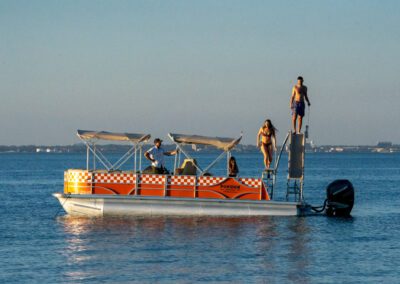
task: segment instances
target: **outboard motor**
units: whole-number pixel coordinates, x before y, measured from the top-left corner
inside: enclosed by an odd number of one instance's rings
[[[353,186],[349,180],[336,180],[328,185],[327,190],[326,211],[325,211],[328,216],[340,216],[344,217],[349,216],[353,207],[354,201],[354,190]]]

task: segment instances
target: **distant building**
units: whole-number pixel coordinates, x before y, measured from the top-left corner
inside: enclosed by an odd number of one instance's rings
[[[331,147],[329,150],[329,152],[343,152],[344,150],[344,148],[340,147]]]
[[[385,148],[390,147],[392,146],[392,142],[384,141],[380,141],[382,142],[378,142],[377,147],[381,148]]]

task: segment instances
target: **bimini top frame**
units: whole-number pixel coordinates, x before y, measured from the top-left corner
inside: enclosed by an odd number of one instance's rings
[[[96,159],[105,167],[107,171],[112,171],[119,170],[132,156],[134,159],[134,172],[138,171],[137,170],[137,151],[140,151],[139,158],[139,170],[141,170],[141,160],[142,146],[150,139],[151,135],[149,134],[123,133],[115,133],[102,131],[77,130],[77,136],[84,142],[87,147],[87,170],[90,170],[89,164],[90,156],[90,151],[93,155],[93,166],[92,171],[96,170]],[[132,146],[118,161],[113,164],[106,158],[100,150],[96,149],[96,143],[101,140],[106,141],[130,142]]]
[[[204,175],[226,154],[228,162],[231,155],[231,150],[237,146],[242,138],[242,133],[239,138],[229,138],[215,137],[211,137],[196,135],[190,135],[169,133],[168,135],[170,139],[174,142],[176,146],[179,150],[179,156],[175,158],[174,169],[174,173],[180,161],[180,153],[183,153],[187,158],[192,159],[192,158],[182,147],[182,145],[199,145],[212,146],[223,151],[217,158],[204,169],[202,169],[199,165],[195,164],[194,165],[200,173],[200,175]],[[229,172],[229,164],[227,161],[227,176]],[[179,161],[176,160],[179,159]]]

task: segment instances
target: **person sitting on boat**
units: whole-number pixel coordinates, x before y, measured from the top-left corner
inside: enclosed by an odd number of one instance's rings
[[[303,79],[300,75],[297,79],[297,84],[293,87],[292,91],[292,95],[290,101],[290,107],[292,110],[292,121],[293,129],[294,133],[300,133],[302,126],[302,120],[305,114],[305,105],[304,100],[306,100],[309,107],[311,106],[307,93],[307,88],[303,83]],[[296,128],[296,121],[298,118],[298,131]]]
[[[157,138],[154,141],[154,146],[144,153],[145,158],[151,161],[152,171],[152,173],[157,174],[167,174],[169,173],[167,169],[165,168],[164,155],[169,156],[178,154],[178,150],[172,151],[166,151],[161,147],[162,141],[161,139]]]
[[[229,177],[237,177],[239,172],[238,166],[236,162],[236,159],[232,156],[231,158],[230,156],[229,163]]]
[[[257,137],[257,147],[261,148],[261,152],[262,152],[264,156],[264,160],[265,170],[268,170],[272,161],[272,157],[273,151],[276,151],[276,129],[273,125],[270,119],[267,119],[259,130]]]

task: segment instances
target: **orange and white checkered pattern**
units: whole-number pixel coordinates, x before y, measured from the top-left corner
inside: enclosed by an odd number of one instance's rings
[[[223,177],[212,177],[202,176],[198,178],[198,185],[201,186],[210,186],[215,185],[222,182],[227,178]]]
[[[106,183],[129,184],[135,184],[137,177],[134,173],[94,173],[94,183]],[[64,182],[88,183],[92,181],[92,173],[82,170],[69,170],[64,172]],[[174,185],[195,185],[196,181],[196,176],[170,176],[168,179],[169,184]],[[145,184],[164,184],[165,180],[165,175],[154,175],[144,174],[140,176],[140,183]],[[227,177],[215,177],[201,176],[197,178],[198,186],[210,186],[218,184],[224,181]],[[259,188],[262,183],[261,179],[253,178],[239,178],[238,180],[245,185],[250,187]]]
[[[171,176],[169,182],[172,185],[192,185],[194,186],[196,181],[196,177],[194,176]]]
[[[254,187],[259,188],[261,185],[261,179],[251,178],[239,178],[239,181],[244,184],[250,187]]]
[[[135,183],[136,177],[136,175],[127,173],[96,173],[94,177],[94,182],[99,183],[112,183],[127,184],[131,184]]]
[[[165,176],[164,175],[148,174],[143,174],[142,176],[141,174],[140,183],[143,184],[164,184],[165,180]]]
[[[92,174],[86,171],[73,170],[69,170],[64,172],[64,182],[84,183],[91,182],[92,178]]]

